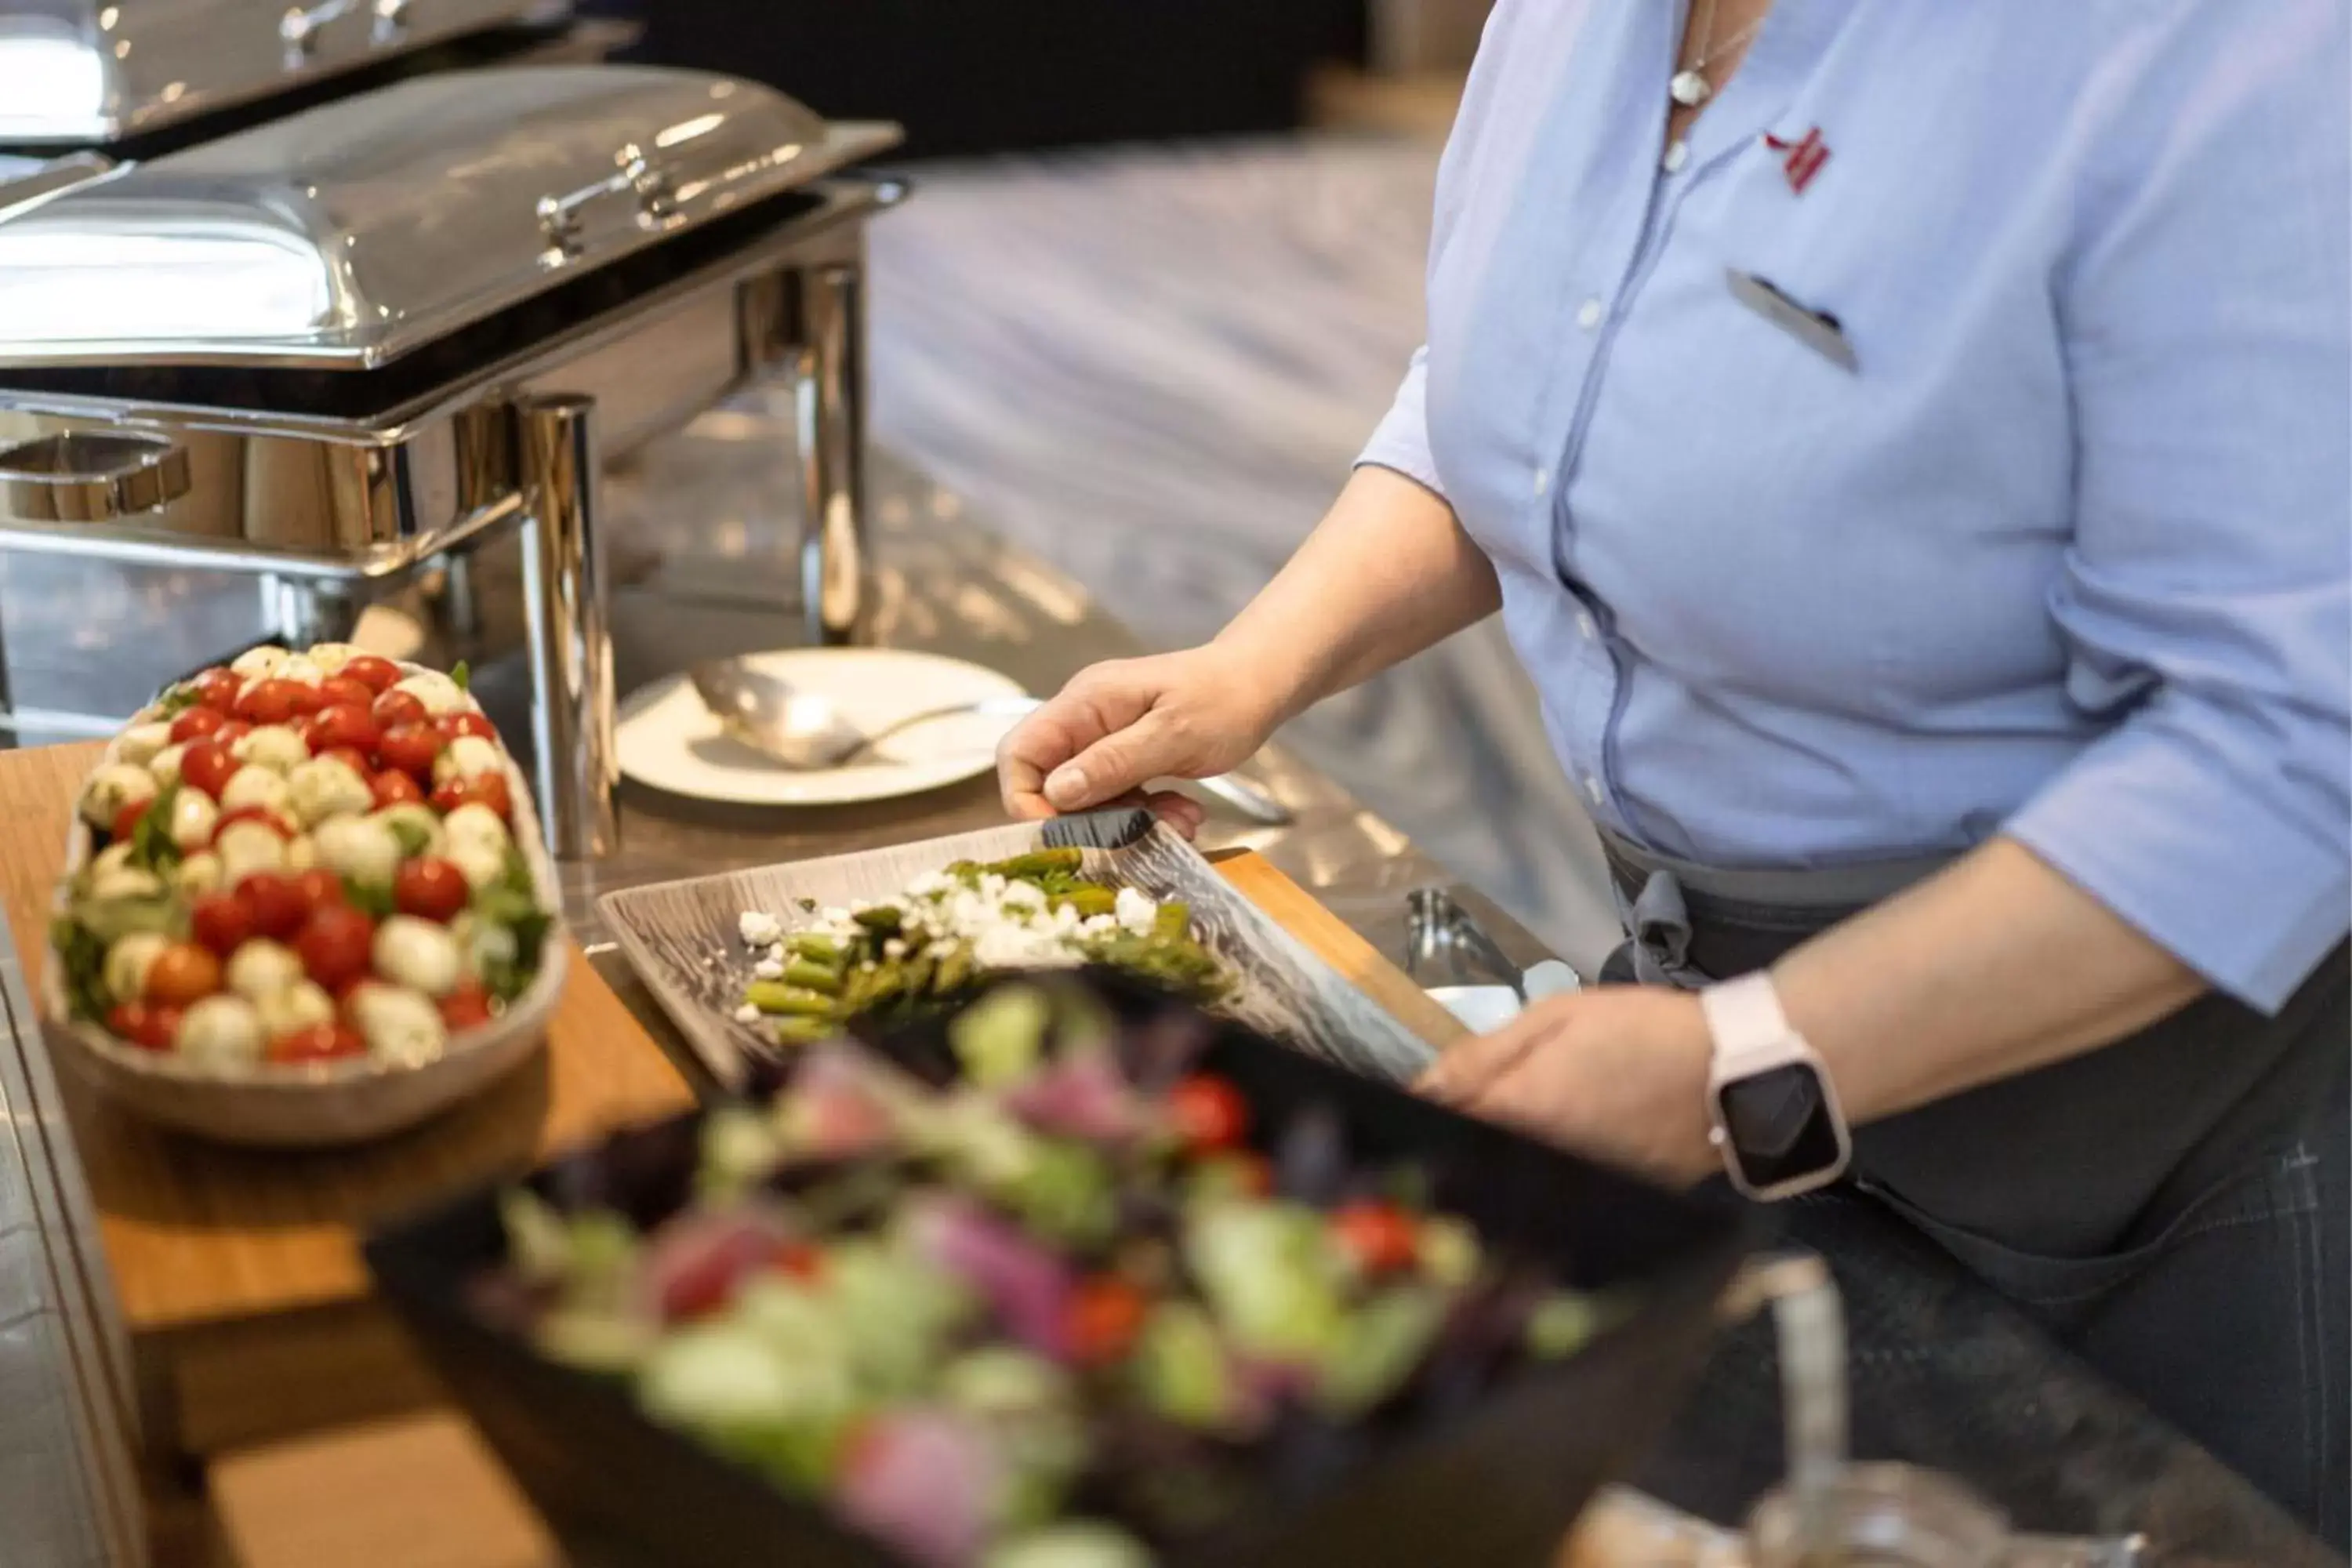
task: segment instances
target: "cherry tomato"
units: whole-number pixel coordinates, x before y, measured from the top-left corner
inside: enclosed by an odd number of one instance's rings
[[[373,752],[382,736],[381,729],[365,706],[344,704],[323,708],[308,724],[304,736],[314,754],[349,747],[362,752]]]
[[[370,782],[375,805],[380,808],[398,804],[423,802],[425,794],[414,776],[399,770],[388,768],[374,774]]]
[[[368,973],[375,922],[364,912],[339,903],[315,908],[292,944],[309,977],[330,992]]]
[[[824,1255],[819,1247],[810,1243],[794,1241],[784,1243],[772,1264],[773,1270],[799,1281],[811,1282],[820,1279],[824,1273]]]
[[[511,811],[511,795],[506,777],[499,773],[484,773],[467,778],[451,778],[436,786],[429,798],[432,807],[445,816],[465,804],[480,804],[503,819],[509,818]]]
[[[282,838],[291,840],[298,829],[281,814],[261,805],[248,805],[236,808],[221,815],[217,819],[214,835],[215,843],[224,830],[238,822],[257,822],[272,829]]]
[[[405,725],[427,723],[430,716],[423,702],[411,692],[386,690],[376,697],[370,710],[381,729],[388,731]]]
[[[1123,1358],[1139,1333],[1149,1309],[1143,1293],[1132,1283],[1116,1275],[1097,1275],[1082,1282],[1069,1299],[1064,1321],[1064,1342],[1070,1356],[1081,1365],[1105,1365]]]
[[[163,1051],[172,1049],[182,1016],[180,1008],[131,1000],[113,1006],[105,1019],[110,1034],[149,1050]]]
[[[192,942],[176,942],[164,949],[149,967],[144,999],[155,1004],[184,1008],[219,991],[222,982],[222,966],[219,958],[206,947]]]
[[[1178,1082],[1168,1095],[1168,1118],[1181,1138],[1194,1151],[1224,1150],[1239,1143],[1249,1127],[1248,1108],[1237,1090],[1226,1079],[1198,1073]]]
[[[229,721],[229,715],[204,705],[184,710],[173,721],[169,733],[172,742],[187,742],[210,735]]]
[[[210,738],[226,748],[233,748],[235,742],[251,732],[254,727],[249,721],[240,719],[232,718],[213,733]]]
[[[205,739],[191,743],[182,756],[181,777],[184,783],[200,790],[216,801],[229,780],[241,765],[216,739]]]
[[[431,720],[432,728],[446,738],[453,740],[462,735],[471,735],[497,742],[498,732],[486,717],[478,712],[463,711],[441,715]]]
[[[352,746],[341,746],[316,752],[315,756],[332,758],[342,763],[362,781],[369,780],[373,771],[366,753]]]
[[[116,816],[110,828],[110,842],[125,843],[130,840],[137,826],[153,804],[152,799],[125,805]]]
[[[302,928],[310,910],[306,900],[293,879],[275,871],[259,871],[249,874],[236,885],[235,896],[247,911],[256,934],[280,941],[288,940]]]
[[[486,1024],[494,1016],[488,994],[478,982],[467,980],[440,1000],[439,1007],[445,1025],[454,1034]]]
[[[233,893],[216,892],[197,897],[191,908],[191,929],[195,941],[226,961],[255,931],[251,911]]]
[[[394,905],[401,912],[446,924],[467,907],[471,890],[464,875],[450,861],[430,856],[407,860],[398,868],[394,885]]]
[[[266,1059],[278,1063],[299,1063],[332,1060],[366,1054],[366,1046],[361,1036],[348,1026],[331,1022],[322,1022],[293,1031],[269,1041],[265,1051]]]
[[[772,1267],[784,1244],[762,1226],[719,1220],[704,1230],[677,1233],[653,1268],[658,1310],[665,1321],[679,1321],[702,1317],[726,1305],[747,1277]]]
[[[1365,1199],[1344,1205],[1331,1215],[1328,1223],[1333,1237],[1364,1274],[1378,1275],[1411,1267],[1417,1253],[1416,1229],[1411,1218],[1394,1203]]]
[[[324,699],[321,711],[339,706],[354,706],[366,712],[372,706],[376,693],[374,689],[345,675],[335,675],[322,679],[319,689]]]
[[[403,724],[384,731],[376,748],[378,756],[384,766],[407,772],[422,781],[430,779],[434,763],[447,742],[425,724]]]
[[[381,694],[388,690],[403,678],[402,671],[389,660],[372,655],[358,655],[347,661],[339,673],[339,678],[357,683],[373,693]]]
[[[245,688],[236,701],[234,716],[257,725],[282,724],[310,710],[307,706],[315,697],[314,689],[293,681],[274,678],[264,678]]]
[[[244,681],[232,671],[216,667],[199,673],[188,683],[194,688],[196,703],[200,706],[226,715],[232,710]]]
[[[313,914],[322,908],[344,905],[348,901],[347,891],[341,879],[335,873],[323,868],[315,868],[297,874],[292,880],[303,898],[307,910]]]

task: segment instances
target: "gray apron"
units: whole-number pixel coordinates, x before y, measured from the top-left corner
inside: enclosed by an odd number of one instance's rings
[[[2352,1284],[2344,1243],[2351,1224],[2352,962],[2339,946],[2273,1017],[2214,994],[2113,1045],[1854,1130],[1853,1185],[1902,1215],[2092,1363],[2273,1493],[2342,1549],[2351,1391]],[[1694,987],[1767,966],[1804,939],[1937,872],[1948,860],[1926,858],[1790,871],[1706,868],[1664,858],[1603,832],[1626,940],[1603,967],[1602,981]]]

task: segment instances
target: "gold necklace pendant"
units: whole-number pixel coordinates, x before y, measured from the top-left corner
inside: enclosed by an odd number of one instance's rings
[[[1714,89],[1705,75],[1697,69],[1685,69],[1676,72],[1669,81],[1669,95],[1675,103],[1685,108],[1698,108],[1714,96]]]

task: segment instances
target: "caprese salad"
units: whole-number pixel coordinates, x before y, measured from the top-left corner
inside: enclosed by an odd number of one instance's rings
[[[124,731],[81,791],[78,808],[97,848],[69,878],[50,935],[71,1014],[131,1046],[225,1071],[367,1057],[410,1066],[439,1056],[453,1037],[489,1022],[530,984],[551,920],[514,837],[509,760],[467,689],[464,666],[448,675],[404,666],[340,643],[294,652],[265,646],[171,688]]]

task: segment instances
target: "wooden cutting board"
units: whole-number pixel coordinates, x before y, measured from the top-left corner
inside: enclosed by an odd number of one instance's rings
[[[296,1154],[222,1149],[140,1121],[61,1070],[63,1106],[87,1173],[121,1321],[131,1344],[151,1447],[160,1454],[197,1456],[416,1407],[436,1395],[396,1327],[373,1305],[358,1244],[369,1229],[442,1198],[527,1170],[558,1150],[584,1143],[617,1125],[660,1118],[690,1105],[692,1093],[675,1066],[577,951],[545,1051],[487,1095],[411,1133],[359,1149]],[[0,890],[28,975],[47,963],[46,925],[76,791],[103,748],[96,743],[0,752]],[[1433,1045],[1459,1036],[1460,1026],[1352,930],[1259,855],[1244,852],[1220,858],[1220,871],[1294,935]]]

